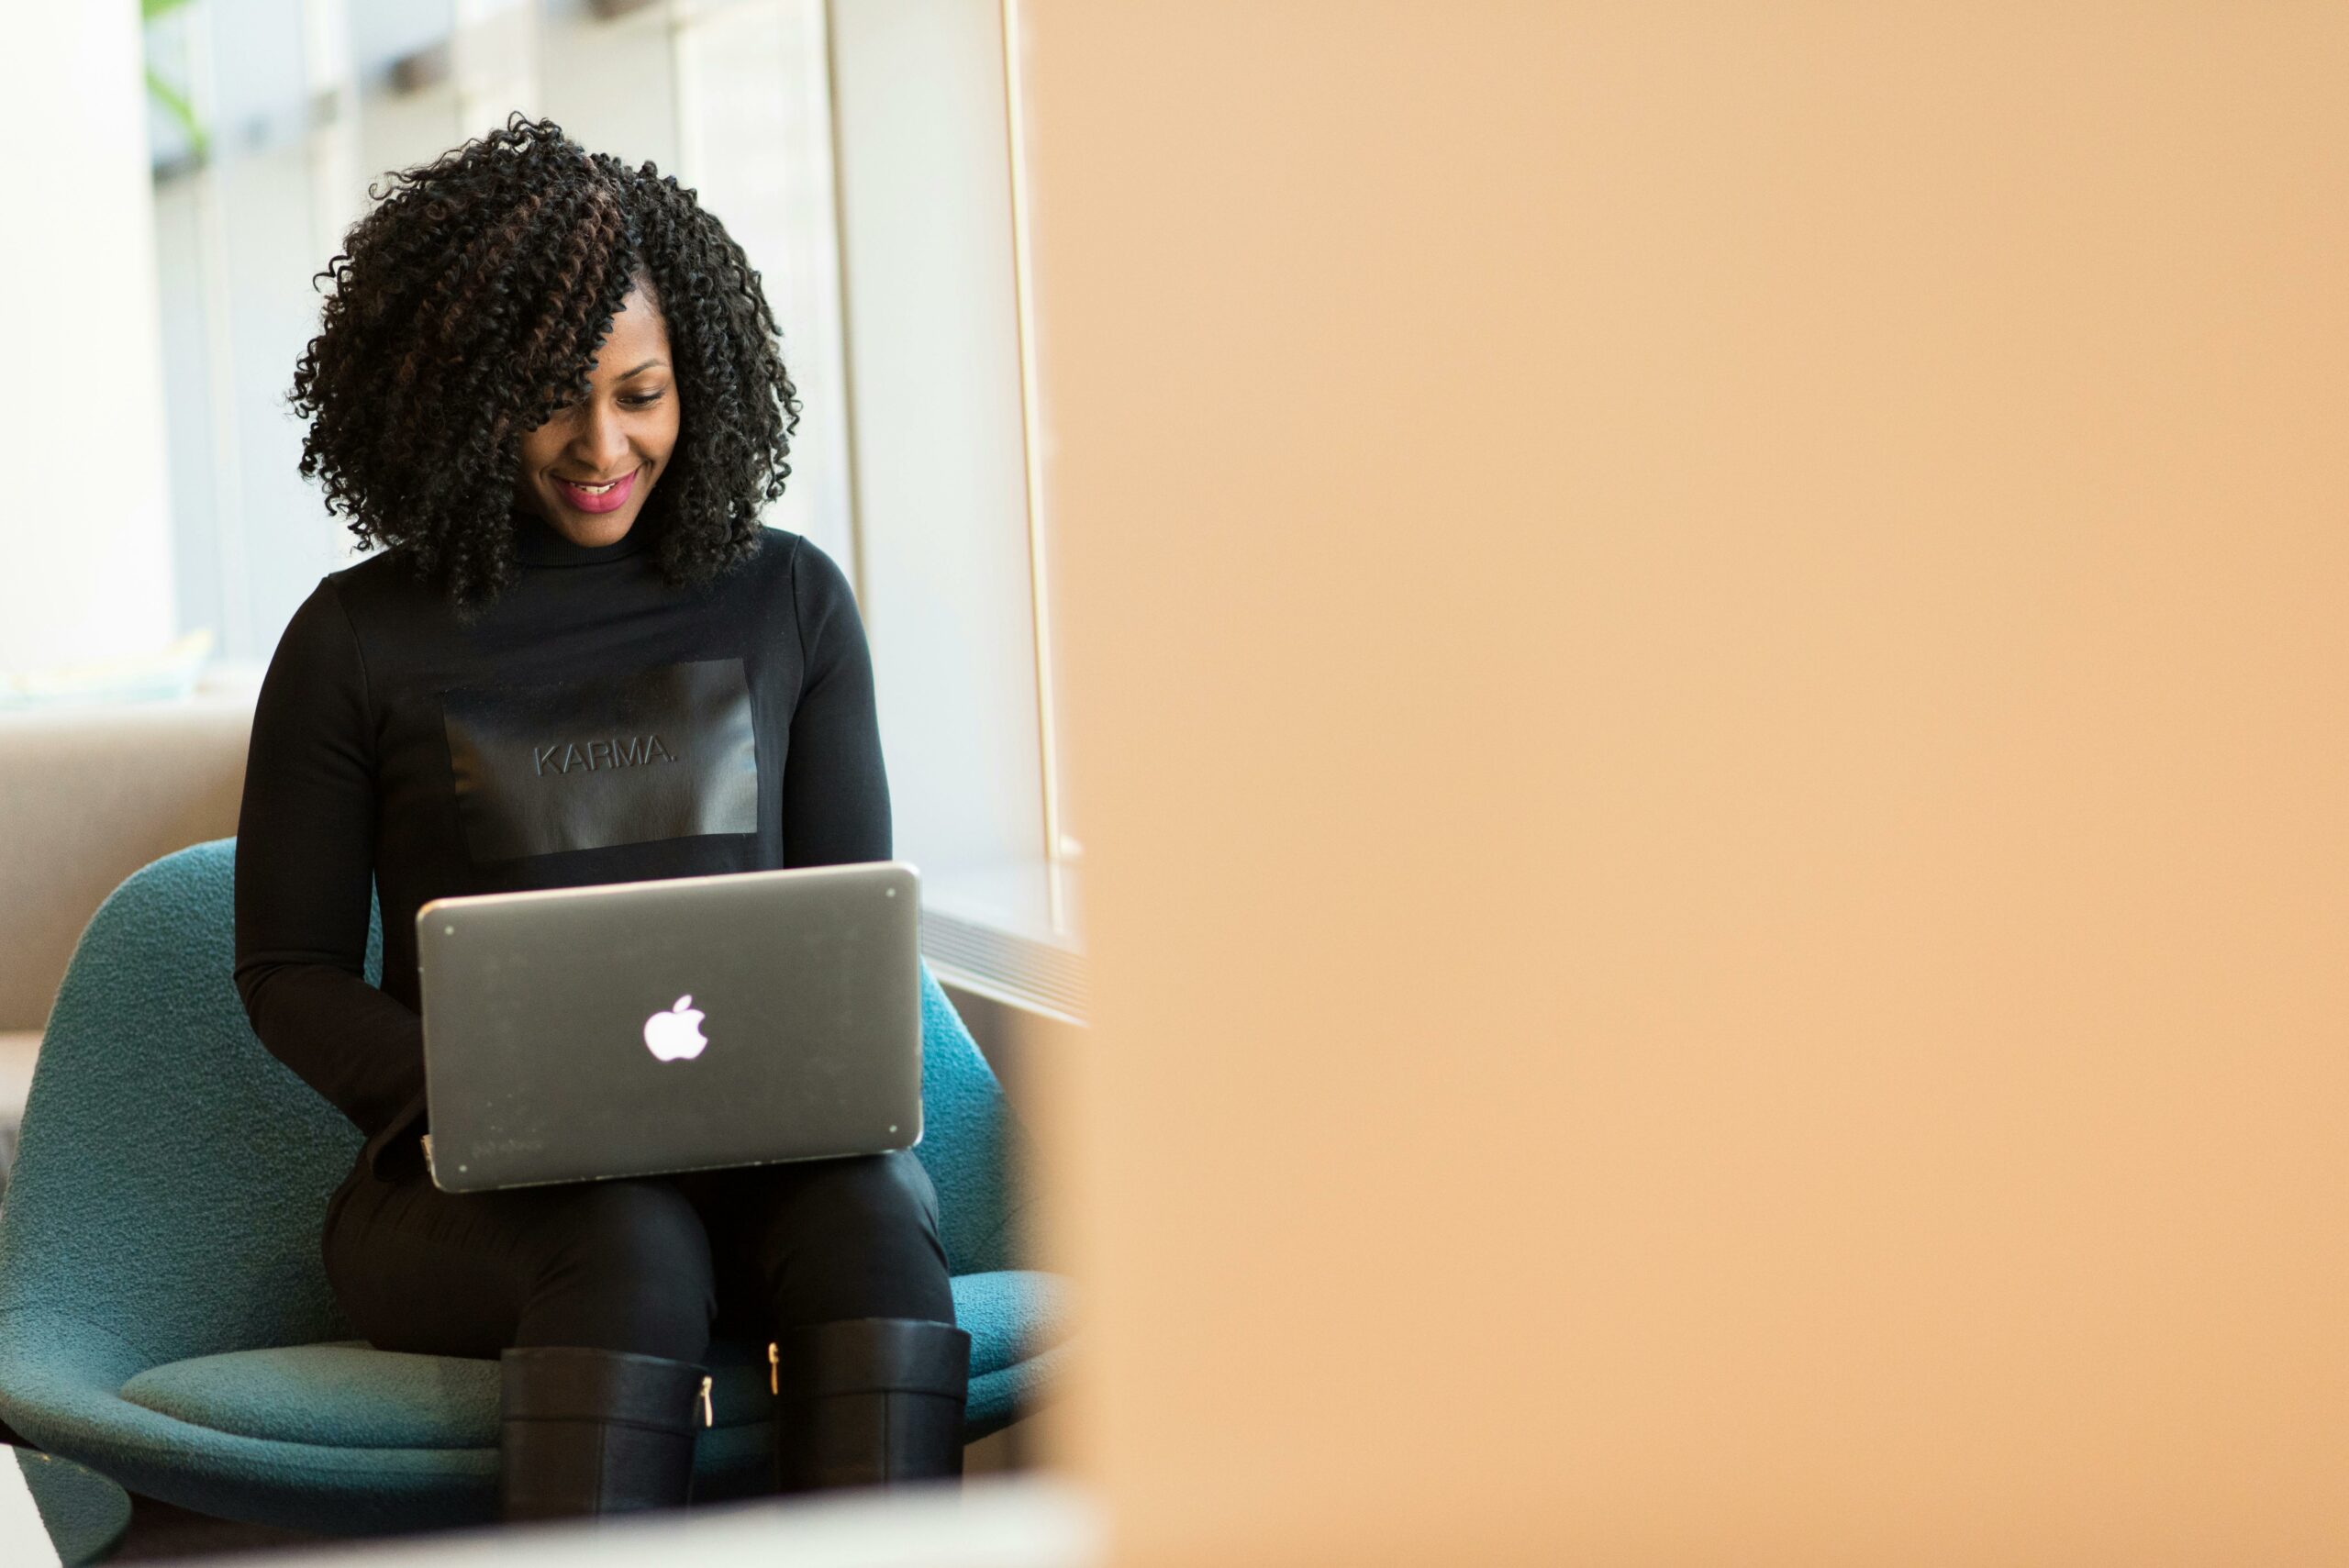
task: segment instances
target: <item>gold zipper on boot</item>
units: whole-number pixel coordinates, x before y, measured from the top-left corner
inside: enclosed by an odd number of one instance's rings
[[[699,1395],[706,1428],[714,1428],[714,1417],[711,1396],[713,1377],[706,1375],[701,1379]]]
[[[768,1357],[770,1364],[770,1380],[771,1393],[779,1396],[779,1342],[771,1341],[768,1347]]]

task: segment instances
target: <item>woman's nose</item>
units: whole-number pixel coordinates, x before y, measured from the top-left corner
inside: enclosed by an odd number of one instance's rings
[[[590,404],[575,445],[579,461],[592,467],[599,478],[618,478],[616,470],[624,462],[629,448],[628,437],[616,410],[607,406]]]

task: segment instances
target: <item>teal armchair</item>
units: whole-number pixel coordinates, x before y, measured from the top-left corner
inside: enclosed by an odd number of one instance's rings
[[[181,850],[134,873],[104,902],[80,939],[47,1026],[0,1223],[0,1418],[39,1447],[101,1470],[134,1491],[215,1516],[335,1534],[482,1523],[495,1516],[497,1369],[495,1362],[377,1351],[354,1337],[327,1287],[318,1243],[325,1204],[362,1141],[355,1129],[267,1052],[250,1030],[231,980],[234,839]],[[1014,1131],[995,1077],[925,963],[922,973],[926,1135],[918,1151],[939,1190],[958,1320],[974,1338],[967,1437],[995,1431],[1041,1398],[1068,1334],[1063,1281],[1017,1266],[1020,1208],[1008,1161]],[[763,1490],[772,1437],[763,1346],[714,1347],[713,1424],[697,1444],[696,1496],[734,1496]],[[366,978],[381,983],[381,911],[372,918]]]

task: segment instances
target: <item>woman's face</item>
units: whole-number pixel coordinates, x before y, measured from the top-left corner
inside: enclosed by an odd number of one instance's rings
[[[520,444],[518,500],[575,544],[592,547],[616,543],[629,532],[671,456],[679,434],[681,411],[664,323],[656,306],[638,284],[627,295],[590,373],[587,395],[523,438]]]

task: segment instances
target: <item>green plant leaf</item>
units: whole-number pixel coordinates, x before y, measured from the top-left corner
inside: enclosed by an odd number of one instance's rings
[[[208,154],[208,139],[186,97],[160,76],[151,65],[145,72],[149,91],[180,126],[189,138],[195,154],[200,158]],[[177,3],[177,0],[163,0],[163,4]]]

